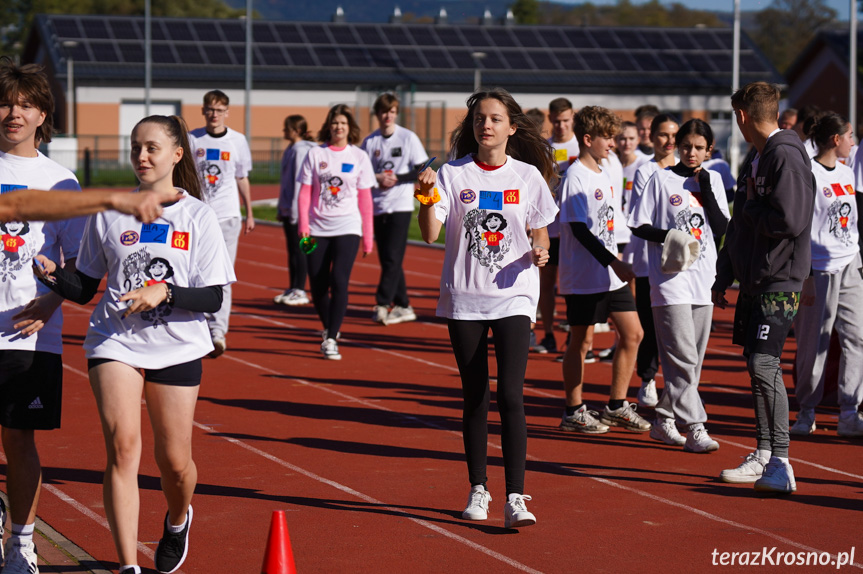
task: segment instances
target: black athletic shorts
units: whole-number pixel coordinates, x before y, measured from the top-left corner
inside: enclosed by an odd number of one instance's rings
[[[621,312],[636,311],[636,306],[630,287],[626,285],[616,291],[589,294],[573,294],[565,295],[567,321],[569,325],[576,325],[587,326],[606,322],[611,313]]]
[[[46,430],[59,428],[61,420],[63,366],[61,355],[42,351],[7,350],[0,350],[0,425],[7,428],[25,430]]]
[[[766,354],[775,357],[780,357],[787,337],[799,307],[800,292],[772,292],[750,295],[740,291],[736,305],[732,343],[743,346],[743,354],[747,357],[753,353]]]
[[[552,265],[556,266],[559,265],[559,261],[560,241],[559,237],[550,237],[549,240],[550,242],[548,251],[549,255],[549,259],[546,265]]]
[[[202,377],[202,361],[200,358],[189,362],[171,366],[160,369],[143,369],[144,377],[145,381],[172,386],[191,387],[200,385]],[[113,361],[112,359],[97,359],[88,359],[88,369],[92,369],[96,366]]]

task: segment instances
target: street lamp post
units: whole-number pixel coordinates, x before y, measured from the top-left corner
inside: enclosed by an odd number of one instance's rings
[[[474,93],[479,92],[481,85],[481,74],[480,63],[482,59],[486,57],[486,52],[474,52],[470,54],[475,63],[474,82]]]
[[[66,130],[68,135],[74,136],[76,133],[75,125],[74,86],[74,59],[72,51],[78,45],[77,41],[68,40],[61,43],[66,50],[67,76],[67,91],[66,95],[67,103],[67,115],[66,119],[67,123]]]

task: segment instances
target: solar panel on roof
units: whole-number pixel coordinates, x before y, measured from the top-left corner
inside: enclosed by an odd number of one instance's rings
[[[152,58],[154,63],[158,63],[173,64],[177,62],[170,45],[162,43],[152,43],[151,50]]]
[[[539,70],[557,70],[561,69],[561,66],[551,51],[547,50],[540,51],[529,51],[524,53],[534,64]]]
[[[509,67],[506,61],[501,56],[497,50],[486,50],[486,56],[482,60],[482,67],[489,69],[508,69]]]
[[[564,70],[580,71],[589,69],[587,65],[579,53],[571,51],[554,50],[554,56],[558,59]]]
[[[546,31],[545,29],[540,33],[548,46],[554,48],[566,48],[570,46],[564,37],[562,31],[558,29],[550,28]]]
[[[228,20],[218,22],[224,37],[230,42],[246,42],[246,37],[245,24]]]
[[[417,49],[408,47],[399,47],[396,51],[397,58],[401,63],[402,67],[409,68],[427,68],[427,65],[420,55]],[[452,67],[447,63],[447,68]]]
[[[285,50],[292,61],[294,66],[315,66],[316,63],[307,47],[303,46],[298,46],[296,47],[287,47]]]
[[[276,37],[274,32],[270,24],[265,22],[254,22],[252,31],[254,43],[278,43],[279,41]]]
[[[61,18],[52,18],[51,21],[59,37],[64,38],[81,38],[86,37],[81,32],[79,28],[77,19],[69,18]]]
[[[181,64],[196,65],[205,64],[204,58],[200,51],[200,46],[196,43],[177,44],[177,50]]]
[[[215,24],[210,22],[202,22],[195,22],[193,26],[198,37],[201,41],[214,42],[222,42],[223,40]]]
[[[578,49],[591,49],[597,47],[593,41],[593,39],[589,32],[585,29],[570,29],[565,32],[565,35],[571,44]]]
[[[714,31],[713,35],[719,43],[722,48],[728,50],[733,50],[733,31]]]
[[[244,44],[238,44],[234,43],[229,45],[229,52],[233,55],[235,63],[239,65],[244,65],[246,58],[246,50]]]
[[[302,44],[304,42],[298,30],[296,25],[288,23],[280,23],[275,25],[276,32],[283,43],[294,44]]]
[[[471,26],[469,27],[462,27],[460,31],[467,42],[469,46],[476,48],[485,48],[494,45],[486,35],[483,27],[477,26]]]
[[[375,66],[385,68],[393,68],[398,66],[395,58],[391,51],[388,48],[382,47],[380,48],[369,48],[368,51],[371,59]]]
[[[519,44],[524,47],[545,47],[538,33],[534,29],[528,28],[520,28],[516,27],[511,32],[516,38]]]
[[[710,55],[711,60],[718,71],[723,72],[732,72],[733,61],[731,55],[723,53],[719,54],[714,53]]]
[[[132,20],[114,19],[109,19],[107,22],[111,29],[115,38],[120,39],[138,39],[143,37],[139,30],[136,21]]]
[[[723,46],[715,35],[712,32],[706,31],[702,33],[697,33],[692,36],[696,39],[700,50],[722,50]]]
[[[751,57],[745,58],[741,57],[741,71],[745,73],[756,73],[761,74],[769,71],[768,67],[763,62],[760,58],[752,56]]]
[[[346,24],[338,26],[331,26],[329,30],[336,43],[340,45],[350,45],[357,44],[357,40],[352,31],[352,26]]]
[[[391,45],[404,45],[409,46],[414,44],[407,32],[400,27],[388,27],[385,32],[384,35],[388,40]]]
[[[695,50],[699,48],[697,44],[686,31],[680,30],[668,30],[666,34],[669,40],[674,46],[675,49],[682,50]]]
[[[473,69],[477,66],[471,54],[472,52],[468,50],[455,49],[449,51],[449,54],[455,63],[456,67],[464,69]]]
[[[579,55],[585,62],[589,69],[597,71],[613,71],[610,67],[604,56],[604,51],[598,50],[580,50]]]
[[[361,47],[352,47],[348,48],[341,49],[342,54],[347,61],[348,66],[361,68],[366,67],[371,67],[373,64],[365,49]]]
[[[641,30],[639,32],[642,36],[650,49],[657,50],[672,49],[675,47],[668,42],[665,35],[660,31],[647,31]]]
[[[256,48],[265,65],[272,66],[287,66],[288,62],[281,50],[279,46],[260,46]]]
[[[333,44],[325,30],[324,26],[316,24],[304,24],[302,27],[302,31],[308,39],[309,42],[313,44]]]
[[[344,67],[344,63],[341,58],[339,53],[339,49],[327,47],[316,47],[312,49],[323,66],[334,67]]]
[[[687,72],[691,71],[691,67],[688,63],[688,58],[684,58],[678,53],[674,51],[667,51],[662,53],[661,57],[666,66],[671,70],[678,72]]]
[[[377,26],[363,26],[359,25],[355,27],[355,31],[359,36],[362,43],[366,45],[386,45],[386,41],[379,32]]]
[[[93,56],[94,61],[110,63],[119,62],[120,58],[115,49],[113,42],[92,42],[90,46]],[[90,61],[90,53],[84,44],[80,44],[71,51],[75,62]]]
[[[180,20],[174,21],[164,21],[163,23],[169,36],[169,39],[176,41],[188,41],[193,39],[192,33],[190,28],[188,22]]]
[[[508,63],[510,68],[514,70],[532,70],[533,66],[532,62],[523,51],[511,49],[512,50],[501,50],[502,55]]]
[[[641,69],[642,70],[648,72],[662,72],[667,70],[662,64],[661,62],[652,51],[634,51],[631,55],[638,63]]]
[[[443,27],[435,31],[444,46],[453,47],[460,46],[464,46],[465,42],[454,28]]]
[[[639,70],[639,66],[623,51],[606,50],[604,54],[607,59],[611,62],[614,70],[621,71],[635,71]]]
[[[515,38],[512,36],[507,28],[488,28],[486,32],[495,46],[502,47],[515,47],[519,45]]]
[[[211,64],[218,65],[234,65],[227,48],[223,44],[209,43],[201,46],[205,55]]]
[[[118,46],[124,62],[137,63],[144,62],[144,51],[141,45],[136,42],[131,43],[127,42],[118,42],[117,46]]]
[[[413,38],[416,44],[420,46],[436,46],[440,45],[439,39],[432,28],[428,26],[414,26],[406,28]]]
[[[450,60],[445,49],[433,48],[427,48],[422,50],[423,54],[431,67],[439,69],[453,69],[453,64]]]
[[[650,47],[641,35],[634,30],[618,33],[617,37],[623,47],[629,50],[635,50],[650,49]]]
[[[153,21],[151,28],[151,39],[157,41],[166,41],[171,39],[165,30],[162,23],[158,21]],[[143,32],[142,35],[143,38]]]

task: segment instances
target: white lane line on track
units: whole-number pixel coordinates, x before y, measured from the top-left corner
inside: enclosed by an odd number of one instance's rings
[[[808,552],[829,553],[832,559],[837,560],[837,555],[817,549],[762,529],[750,526],[712,514],[703,510],[632,487],[623,485],[601,477],[593,476],[582,471],[577,471],[528,455],[526,459],[547,464],[574,476],[584,477],[602,484],[637,494],[653,501],[673,506],[710,520],[746,531],[757,533],[781,543]],[[429,423],[418,417],[402,413],[377,404],[353,397],[345,393],[301,379],[286,376],[278,372],[258,364],[228,355],[223,355],[224,358],[230,359],[246,366],[281,376],[302,384],[346,399],[353,402],[410,419],[429,427],[444,430],[448,433],[461,437],[461,432],[444,429],[433,423]],[[302,472],[307,476],[338,488],[344,492],[354,493],[354,490],[309,472]],[[260,454],[289,468],[296,467],[260,450]],[[256,448],[231,438],[230,442],[254,452],[259,452]],[[462,541],[463,539],[455,534],[446,534],[455,540]],[[501,446],[488,442],[489,446],[499,450]],[[863,568],[863,564],[851,563],[852,567]],[[356,493],[362,500],[368,500],[360,493]],[[405,515],[418,523],[424,522]],[[473,549],[475,543],[466,540]],[[483,547],[478,545],[475,549],[483,551]],[[743,445],[735,445],[749,449]]]

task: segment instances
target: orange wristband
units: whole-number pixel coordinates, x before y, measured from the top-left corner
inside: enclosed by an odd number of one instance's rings
[[[414,196],[420,203],[427,206],[432,205],[440,201],[441,198],[438,191],[437,187],[433,188],[434,194],[431,198],[427,196],[418,188],[415,189]]]

